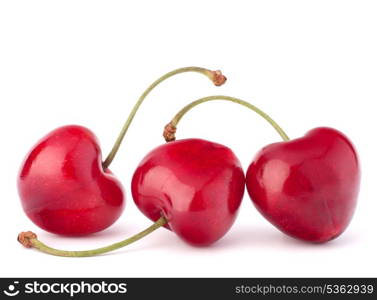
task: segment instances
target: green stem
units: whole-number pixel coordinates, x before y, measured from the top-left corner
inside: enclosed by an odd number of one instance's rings
[[[199,99],[189,104],[179,111],[172,120],[165,128],[164,136],[166,141],[170,141],[175,140],[175,131],[177,126],[179,122],[186,113],[193,108],[198,105],[205,102],[217,100],[221,100],[230,101],[244,106],[252,110],[258,114],[271,124],[272,126],[278,133],[284,141],[288,141],[289,138],[282,128],[270,117],[265,113],[261,110],[255,106],[243,100],[234,97],[219,95],[210,96]]]
[[[106,253],[126,246],[140,239],[156,230],[167,223],[167,220],[162,216],[152,225],[143,231],[129,238],[119,242],[112,244],[108,246],[95,249],[91,250],[77,251],[69,251],[52,248],[46,245],[37,239],[36,235],[30,232],[26,232],[30,235],[27,237],[24,236],[21,240],[20,236],[25,233],[20,233],[18,240],[26,247],[30,248],[34,248],[40,251],[51,255],[67,257],[86,257],[93,256]],[[23,242],[20,241],[23,240]]]
[[[204,68],[196,67],[184,67],[172,71],[162,76],[152,83],[143,93],[139,98],[134,106],[125,123],[112,149],[108,155],[103,163],[103,168],[105,169],[109,167],[118,151],[123,139],[139,108],[142,103],[148,95],[154,88],[167,79],[173,76],[181,73],[190,72],[196,72],[204,75],[208,77],[216,86],[220,86],[226,81],[226,77],[222,75],[220,71],[212,71]]]

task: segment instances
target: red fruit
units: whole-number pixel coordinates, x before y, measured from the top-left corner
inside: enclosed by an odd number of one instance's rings
[[[360,167],[356,152],[351,142],[341,132],[328,128],[316,128],[307,133],[304,137],[286,142],[275,143],[267,146],[259,152],[247,171],[246,180],[247,189],[258,210],[273,224],[282,231],[298,239],[315,242],[325,242],[334,238],[341,234],[350,222],[356,206],[360,177]]]
[[[230,228],[234,221],[243,196],[245,181],[243,172],[239,161],[230,149],[222,145],[199,139],[185,139],[162,145],[151,151],[142,161],[134,173],[132,181],[132,195],[137,206],[147,217],[155,221],[162,215],[169,220],[165,227],[173,231],[185,241],[195,245],[208,245],[220,239]]]
[[[116,221],[123,211],[125,198],[120,182],[107,170],[103,171],[101,159],[101,152],[97,139],[92,132],[82,126],[66,126],[55,129],[39,141],[32,149],[23,163],[18,178],[18,188],[23,208],[28,217],[39,227],[53,233],[67,235],[83,235],[100,231],[108,227]]]

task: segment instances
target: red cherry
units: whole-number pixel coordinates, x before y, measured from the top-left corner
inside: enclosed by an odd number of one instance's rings
[[[92,132],[82,126],[64,126],[54,130],[39,141],[32,149],[23,163],[18,178],[18,188],[23,208],[28,217],[39,227],[53,233],[67,235],[83,235],[100,231],[108,227],[116,221],[123,211],[125,199],[120,182],[113,176],[109,170],[104,171],[102,167],[101,152],[97,139]]]
[[[356,152],[352,144],[347,137],[338,131],[328,128],[317,128],[308,132],[304,137],[289,141],[276,143],[267,146],[259,152],[247,171],[246,183],[249,194],[258,210],[274,225],[282,231],[296,238],[313,242],[326,242],[336,237],[342,233],[350,222],[356,206],[360,177],[360,167]]]
[[[180,237],[187,242],[194,245],[208,245],[220,239],[230,228],[234,221],[243,196],[245,183],[244,174],[237,158],[230,149],[222,145],[199,139],[185,139],[162,145],[151,151],[141,162],[133,175],[132,184],[132,195],[137,206],[147,217],[155,221],[163,215],[168,221],[165,227],[172,230]]]

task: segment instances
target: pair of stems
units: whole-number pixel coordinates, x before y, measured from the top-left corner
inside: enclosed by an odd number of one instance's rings
[[[24,246],[28,248],[34,248],[40,251],[51,255],[69,257],[84,257],[93,256],[106,253],[126,246],[140,239],[166,224],[168,222],[164,216],[161,216],[156,222],[146,229],[131,237],[116,243],[103,247],[91,250],[77,251],[69,251],[52,248],[38,240],[37,235],[31,231],[21,232],[18,236],[18,241]],[[226,81],[226,77],[219,71],[212,71],[204,68],[196,67],[187,67],[174,70],[160,77],[149,86],[138,99],[124,125],[111,151],[102,164],[104,169],[107,169],[114,159],[127,132],[139,108],[145,99],[154,88],[167,79],[178,74],[188,72],[194,72],[202,74],[208,77],[216,86],[220,86]],[[219,100],[230,101],[246,107],[254,111],[272,125],[284,141],[289,140],[288,136],[278,124],[274,120],[261,110],[255,106],[243,100],[228,96],[219,95],[201,98],[189,104],[179,111],[172,120],[165,128],[164,137],[167,142],[175,140],[175,134],[177,125],[182,118],[189,110],[202,103],[210,101]]]

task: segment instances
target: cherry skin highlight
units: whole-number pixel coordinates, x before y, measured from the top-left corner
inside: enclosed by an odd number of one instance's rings
[[[169,222],[164,226],[171,230],[188,243],[199,246],[209,245],[221,238],[231,227],[235,219],[244,194],[245,178],[239,161],[230,149],[222,145],[199,139],[186,139],[167,143],[160,146],[151,151],[141,162],[134,173],[132,180],[132,195],[137,206],[147,217],[155,221],[163,215]]]
[[[329,128],[317,128],[310,131],[303,137],[285,142],[274,143],[263,148],[257,155],[249,167],[246,176],[246,184],[249,195],[257,208],[263,216],[279,229],[291,236],[302,240],[314,242],[325,242],[335,238],[343,232],[352,218],[356,205],[360,179],[360,166],[356,151],[354,147],[347,137],[337,130]]]
[[[18,178],[18,189],[24,211],[29,218],[39,227],[52,233],[65,235],[78,236],[98,232],[112,225],[122,213],[124,206],[125,198],[121,184],[108,169],[102,170],[101,151],[96,137],[89,129],[79,126],[71,125],[58,128],[49,133],[34,146],[23,162]]]

